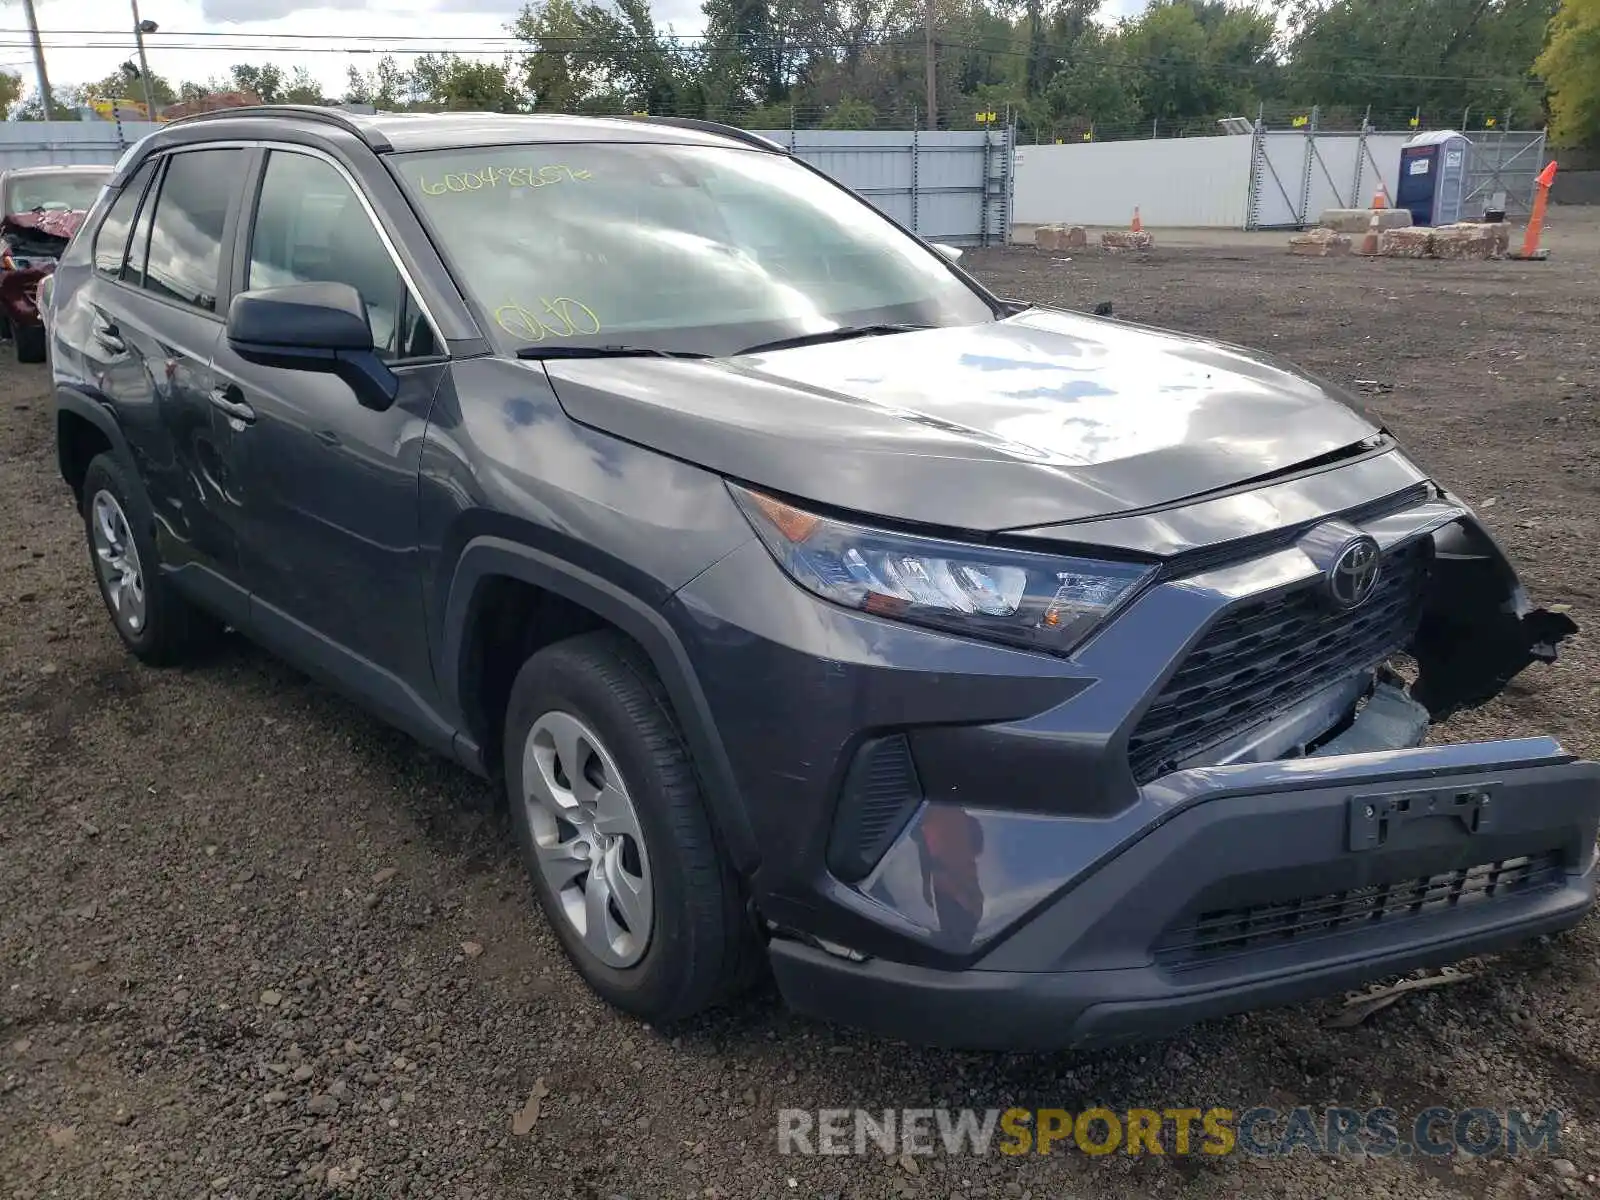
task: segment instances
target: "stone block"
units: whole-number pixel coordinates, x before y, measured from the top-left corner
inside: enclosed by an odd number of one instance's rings
[[[1128,250],[1150,250],[1154,244],[1153,236],[1147,231],[1117,230],[1109,230],[1101,233],[1100,242],[1102,249],[1114,252]]]
[[[1407,258],[1424,258],[1429,257],[1433,234],[1430,229],[1423,227],[1407,227],[1382,231],[1380,235],[1378,253],[1384,257]]]
[[[1351,237],[1327,228],[1317,228],[1290,236],[1289,243],[1290,252],[1295,255],[1319,257],[1341,256],[1349,253],[1352,245]]]
[[[1508,252],[1511,229],[1505,222],[1491,223],[1461,222],[1435,228],[1431,251],[1434,256],[1443,259],[1486,259],[1503,257]]]
[[[1034,244],[1039,251],[1054,252],[1062,249],[1063,234],[1060,225],[1047,224],[1038,226],[1034,232]]]
[[[1355,209],[1330,209],[1323,212],[1319,219],[1319,225],[1345,234],[1360,235],[1366,232],[1374,215],[1378,217],[1380,230],[1412,226],[1412,217],[1409,210],[1390,208],[1381,209],[1359,208]]]
[[[1064,250],[1083,249],[1087,247],[1087,235],[1085,230],[1082,226],[1072,225],[1064,227]]]

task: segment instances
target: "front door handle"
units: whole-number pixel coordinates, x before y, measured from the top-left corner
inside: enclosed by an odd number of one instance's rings
[[[212,389],[209,396],[211,403],[230,417],[240,422],[251,423],[256,419],[255,411],[244,399],[242,391],[237,385],[229,384]]]

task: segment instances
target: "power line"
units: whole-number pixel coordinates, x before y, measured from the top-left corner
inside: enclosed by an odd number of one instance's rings
[[[369,39],[374,45],[351,45],[352,38],[334,35],[262,34],[217,34],[164,35],[158,43],[160,50],[242,53],[325,53],[355,55],[420,55],[443,43],[451,54],[462,56],[502,56],[509,53],[538,54],[555,53],[613,58],[631,45],[589,36],[541,36],[534,40],[494,36],[478,38],[459,37],[387,36]],[[1087,54],[1047,43],[1041,48],[1074,64],[1156,69],[1199,65],[1213,71],[1261,79],[1280,69],[1302,76],[1345,78],[1365,59],[1352,59],[1346,70],[1297,68],[1291,64],[1210,62],[1177,56],[1134,58]],[[675,56],[733,49],[749,52],[811,50],[858,50],[910,51],[923,49],[921,40],[792,44],[743,42],[733,46],[711,43],[702,37],[691,43],[687,35],[657,35],[656,51]],[[1376,83],[1444,83],[1507,86],[1543,86],[1535,76],[1484,76],[1360,71],[1361,78]],[[1002,47],[939,39],[937,49],[1004,57],[1027,57],[1032,51],[1025,47]],[[62,42],[55,39],[71,33],[46,37],[46,44],[55,50],[128,49],[131,40]],[[183,42],[178,37],[234,37],[232,42]],[[28,42],[0,40],[0,49],[26,49]],[[325,39],[340,45],[300,44]],[[76,36],[100,36],[103,31],[84,31]],[[0,35],[16,35],[20,30],[0,29]],[[635,39],[630,44],[637,49],[645,39]],[[544,48],[554,42],[560,49]]]

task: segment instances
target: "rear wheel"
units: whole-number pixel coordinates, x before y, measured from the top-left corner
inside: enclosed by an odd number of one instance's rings
[[[565,952],[593,989],[614,1006],[654,1021],[676,1020],[709,1006],[746,983],[752,974],[753,936],[744,918],[739,888],[716,843],[692,766],[661,686],[638,648],[619,634],[604,632],[576,637],[540,651],[525,663],[513,685],[505,719],[505,769],[513,826],[536,896]]]
[[[41,363],[46,361],[46,333],[42,326],[34,325],[14,325],[12,331],[15,342],[18,361],[24,363]]]
[[[152,533],[153,523],[146,517],[116,458],[104,452],[91,461],[85,474],[81,504],[91,562],[104,601],[119,636],[136,656],[155,665],[180,661],[210,644],[221,630],[220,624],[194,607],[160,571]]]

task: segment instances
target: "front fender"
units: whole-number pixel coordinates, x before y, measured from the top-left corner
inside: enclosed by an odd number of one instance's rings
[[[652,606],[612,582],[546,552],[496,536],[478,536],[465,544],[450,580],[443,622],[444,649],[440,659],[440,691],[459,714],[467,711],[462,686],[466,665],[467,635],[478,612],[487,579],[500,576],[516,579],[560,596],[594,612],[631,637],[644,650],[671,699],[716,824],[736,869],[748,874],[759,861],[755,843],[722,741],[685,647],[669,621]],[[475,752],[458,733],[458,757],[471,758]]]

